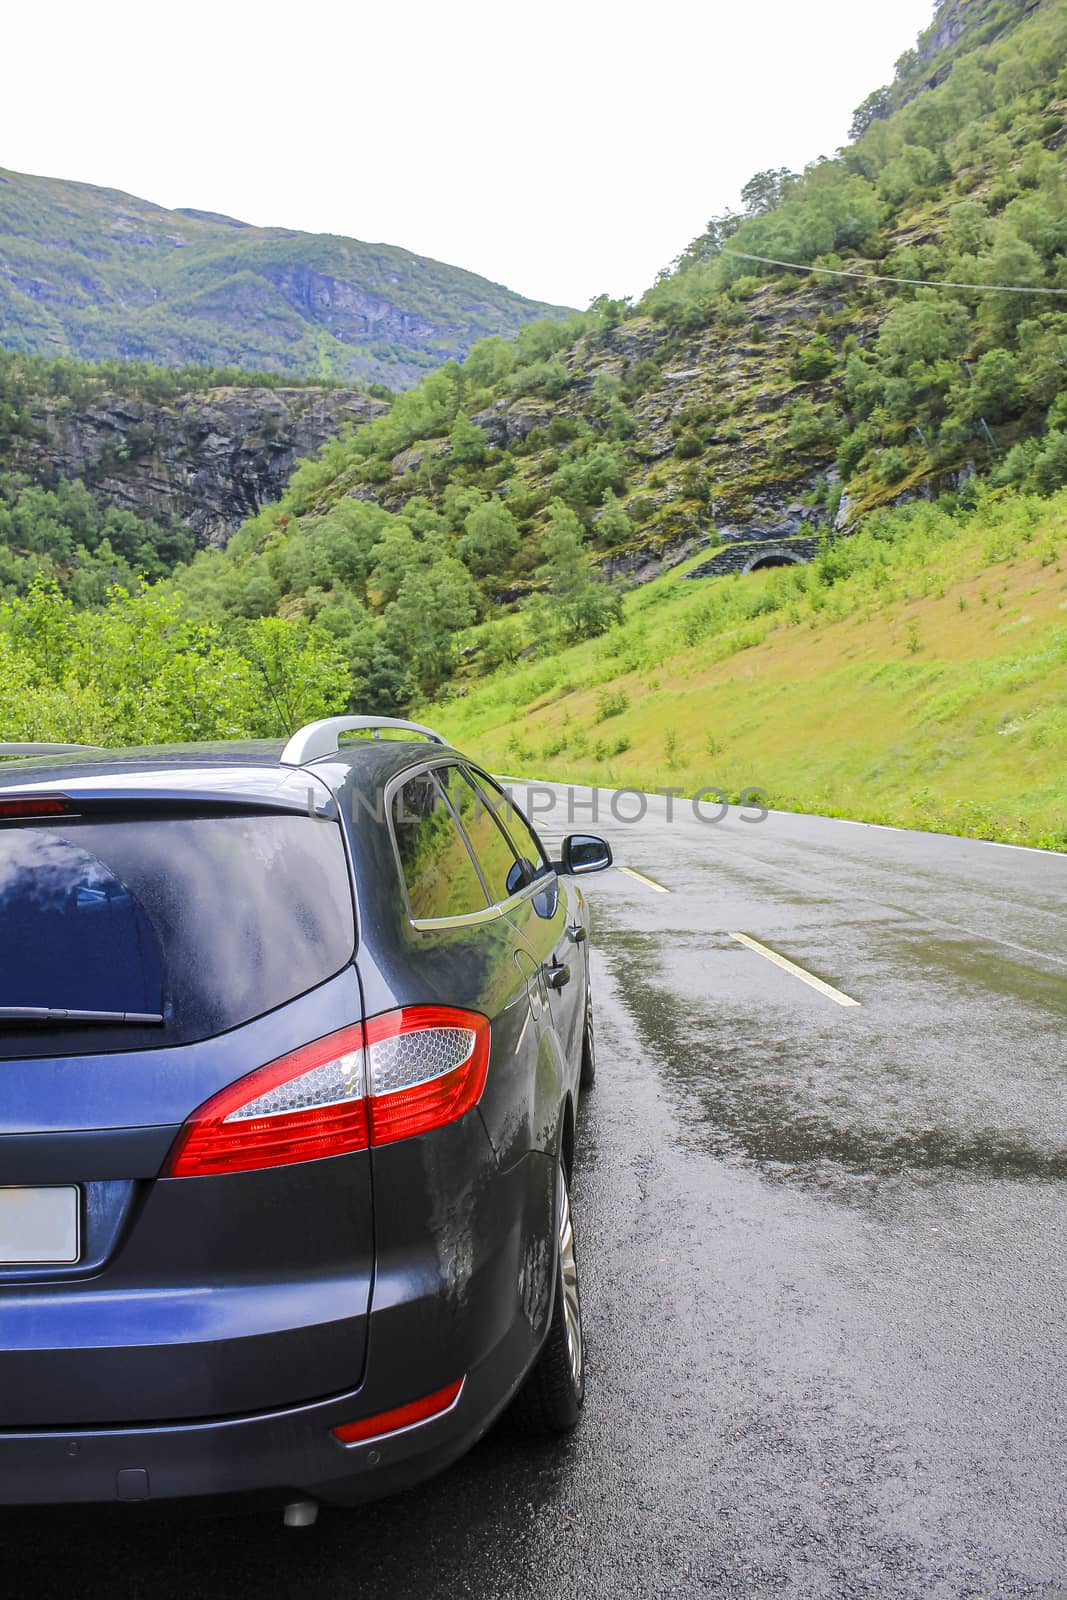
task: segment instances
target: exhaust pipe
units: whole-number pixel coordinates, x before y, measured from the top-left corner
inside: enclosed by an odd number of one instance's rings
[[[319,1507],[317,1502],[309,1500],[291,1502],[284,1507],[283,1520],[284,1526],[291,1528],[301,1528],[313,1526],[317,1520]]]

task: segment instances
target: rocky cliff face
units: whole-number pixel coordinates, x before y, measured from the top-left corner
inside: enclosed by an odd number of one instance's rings
[[[31,407],[32,433],[17,440],[8,466],[47,486],[61,479],[81,479],[100,501],[163,521],[183,522],[200,544],[224,544],[242,521],[282,493],[297,460],[312,454],[344,425],[363,423],[386,409],[383,403],[361,392],[341,388],[221,388],[179,396],[163,405],[106,393],[79,410],[65,400],[39,400]]]
[[[946,78],[956,57],[965,51],[990,42],[1015,27],[1049,0],[938,0],[930,26],[920,35],[914,51],[905,52],[897,64],[898,76],[892,92],[891,104],[895,107],[906,103],[924,90],[934,87]]]
[[[933,19],[918,41],[917,52],[921,59],[928,61],[963,41],[967,49],[986,42],[1009,30],[1050,0],[937,0]]]

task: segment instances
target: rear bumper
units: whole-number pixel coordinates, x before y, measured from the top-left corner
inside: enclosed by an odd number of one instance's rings
[[[399,1204],[379,1216],[379,1257],[369,1327],[370,1356],[361,1386],[325,1399],[207,1421],[58,1428],[0,1428],[0,1505],[136,1502],[246,1495],[355,1504],[396,1492],[430,1476],[470,1449],[512,1397],[536,1358],[548,1327],[554,1279],[553,1234],[556,1165],[552,1158],[535,1153],[466,1200],[446,1161],[439,1177],[455,1208],[429,1228],[416,1179],[425,1156],[414,1140],[387,1148],[394,1166],[388,1192],[417,1197],[425,1238],[413,1237],[410,1219]],[[462,1377],[465,1386],[453,1407],[437,1418],[357,1444],[344,1445],[332,1436],[332,1428],[386,1412],[436,1393]],[[462,1140],[485,1135],[456,1123],[453,1138],[459,1171],[471,1170]]]
[[[460,1396],[448,1413],[387,1436],[347,1447],[333,1437],[330,1429],[366,1413],[366,1396],[358,1390],[310,1405],[221,1421],[152,1428],[0,1433],[0,1505],[138,1502],[219,1496],[258,1495],[279,1500],[310,1497],[328,1503],[353,1505],[392,1493],[424,1480],[456,1459],[474,1444],[512,1397],[530,1363],[530,1329],[520,1318],[504,1338],[467,1376]]]

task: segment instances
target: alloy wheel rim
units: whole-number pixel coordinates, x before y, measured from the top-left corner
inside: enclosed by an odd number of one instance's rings
[[[572,1381],[576,1389],[580,1387],[583,1367],[583,1340],[573,1228],[566,1178],[561,1174],[559,1218],[559,1247],[560,1281],[566,1343]]]

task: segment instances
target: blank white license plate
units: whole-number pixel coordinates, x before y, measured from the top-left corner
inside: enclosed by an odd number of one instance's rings
[[[79,1260],[79,1192],[76,1186],[48,1186],[44,1187],[0,1187],[0,1265],[72,1264]]]

